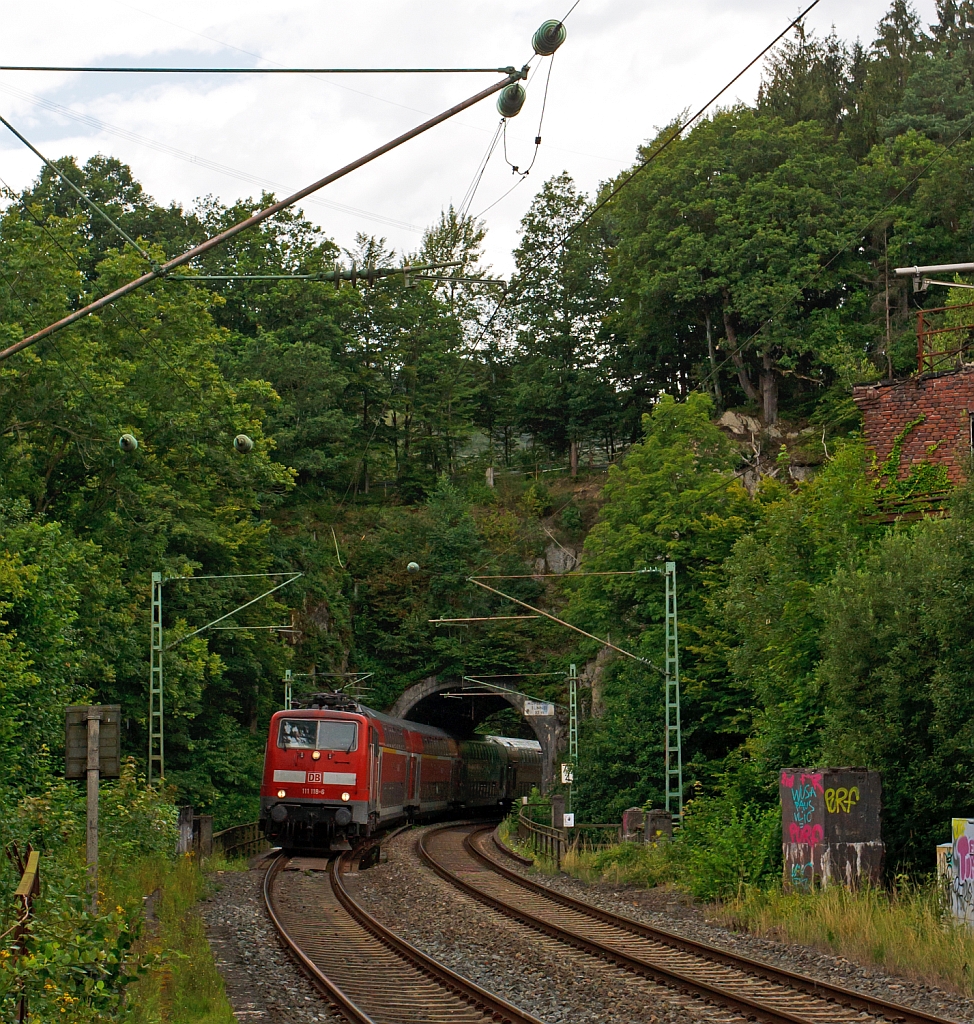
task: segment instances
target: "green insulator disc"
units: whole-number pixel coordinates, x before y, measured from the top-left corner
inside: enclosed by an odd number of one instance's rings
[[[512,83],[501,90],[497,102],[497,108],[502,117],[507,118],[514,117],[520,112],[526,97],[526,93],[523,87],[518,83]]]
[[[532,39],[533,48],[538,55],[545,56],[551,56],[562,45],[566,38],[566,30],[563,23],[555,20],[548,20],[543,23],[535,33]]]

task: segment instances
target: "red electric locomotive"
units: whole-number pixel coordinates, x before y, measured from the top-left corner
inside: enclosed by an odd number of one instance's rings
[[[452,811],[465,813],[479,808],[503,808],[541,783],[541,752],[538,744],[490,737],[459,742],[441,729],[390,717],[363,706],[342,694],[317,694],[306,708],[276,712],[272,717],[266,750],[260,802],[260,821],[269,840],[282,847],[333,850],[350,849],[349,840],[406,820],[419,820]]]

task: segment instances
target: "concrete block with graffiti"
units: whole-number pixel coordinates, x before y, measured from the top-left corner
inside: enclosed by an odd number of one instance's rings
[[[786,769],[781,772],[779,787],[782,811],[782,844],[785,887],[800,888],[838,883],[852,888],[866,882],[877,885],[881,882],[884,853],[881,830],[882,789],[880,772],[857,768],[837,768],[817,770]]]
[[[951,823],[952,843],[937,846],[937,864],[939,877],[947,889],[952,914],[958,920],[974,925],[974,820],[962,818],[953,818]]]

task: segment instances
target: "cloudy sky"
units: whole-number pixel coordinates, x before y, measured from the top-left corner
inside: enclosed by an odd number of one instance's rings
[[[218,76],[96,75],[0,72],[0,111],[47,156],[109,154],[126,161],[157,201],[189,204],[210,193],[228,202],[267,188],[284,196],[488,85],[492,75]],[[334,0],[171,0],[163,6],[125,0],[49,1],[43,5],[5,5],[0,64],[186,66],[451,66],[491,67],[523,64],[531,54],[530,37],[542,20],[563,16],[571,0],[410,0],[339,3]],[[516,180],[498,148],[478,186],[470,212],[487,210],[489,263],[507,274],[520,220],[544,179],[565,169],[588,192],[630,164],[637,145],[686,108],[696,110],[773,38],[801,9],[787,0],[581,0],[567,22],[568,40],[554,60],[538,158],[529,177],[503,199]],[[385,236],[394,248],[408,253],[445,205],[462,201],[492,140],[499,118],[490,99],[303,202],[304,211],[343,246],[359,231]],[[822,0],[807,21],[820,35],[834,25],[841,38],[869,41],[890,0]],[[532,158],[547,70],[546,64],[528,85],[528,102],[507,131],[507,157],[522,169]],[[0,180],[17,189],[31,182],[40,162],[0,125]],[[721,100],[753,100],[760,76],[754,70]],[[916,7],[926,24],[933,19],[934,0],[918,0]]]

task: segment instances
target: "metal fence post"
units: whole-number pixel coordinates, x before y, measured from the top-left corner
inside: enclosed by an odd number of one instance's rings
[[[676,583],[676,563],[667,561],[665,565],[666,597],[665,672],[665,809],[675,817],[682,819],[683,809],[682,799],[683,789],[680,691]]]
[[[151,605],[150,646],[149,726],[148,783],[152,783],[154,766],[157,766],[157,776],[161,781],[164,777],[164,745],[163,676],[162,572],[153,572],[151,576],[152,582]]]
[[[577,698],[578,682],[576,666],[573,662],[570,666],[569,679],[569,761],[571,768],[571,780],[568,785],[568,811],[573,812],[573,795],[574,777],[577,770],[578,750],[578,702]]]

